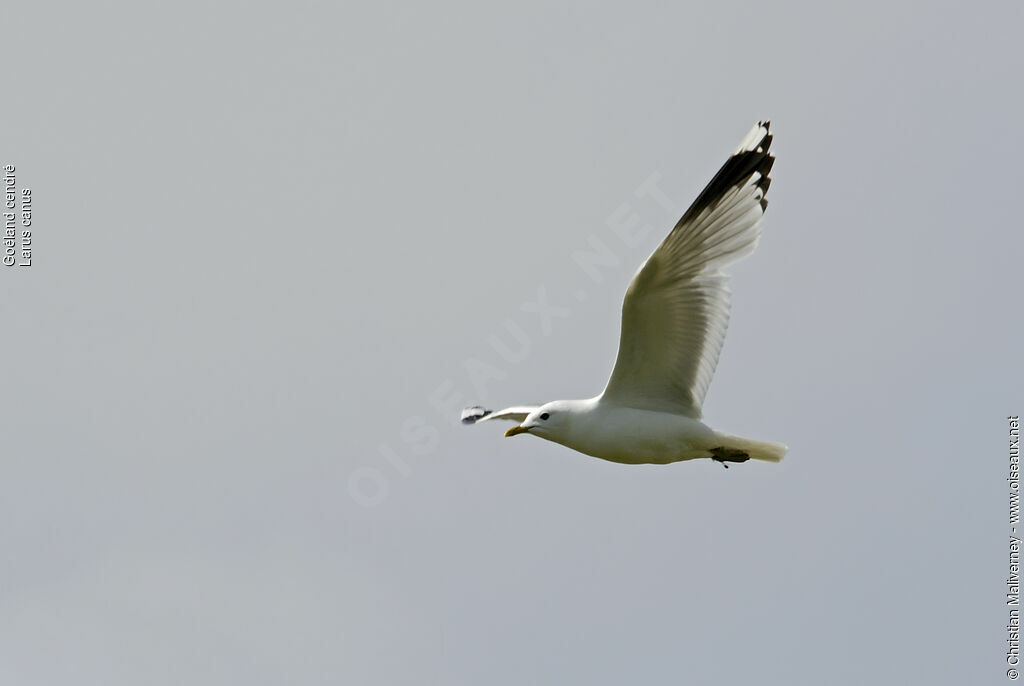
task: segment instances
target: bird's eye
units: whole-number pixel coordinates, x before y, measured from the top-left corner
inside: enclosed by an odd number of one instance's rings
[[[549,417],[549,413],[545,413],[547,412],[540,414],[540,419],[543,420],[547,420]]]

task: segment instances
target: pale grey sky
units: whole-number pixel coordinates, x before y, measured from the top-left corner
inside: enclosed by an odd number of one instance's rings
[[[5,13],[0,162],[16,164],[18,185],[34,191],[34,266],[1,270],[3,467],[0,488],[0,682],[7,684],[737,684],[990,683],[1006,678],[1007,415],[1022,411],[1018,196],[1021,3],[667,3],[519,3],[501,8],[451,2],[345,4],[19,5]],[[534,438],[502,439],[500,426],[462,427],[444,406],[481,403],[493,406],[596,395],[614,361],[621,297],[632,273],[678,218],[636,190],[652,177],[681,212],[758,118],[772,119],[777,160],[760,249],[733,269],[733,320],[704,414],[714,427],[791,446],[782,464],[626,466],[602,462]],[[615,260],[595,282],[572,257],[598,240]],[[637,245],[624,244],[609,225],[631,215],[652,229]],[[540,296],[566,316],[547,318],[534,311]]]

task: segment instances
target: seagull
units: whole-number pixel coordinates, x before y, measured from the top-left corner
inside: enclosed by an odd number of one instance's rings
[[[724,465],[752,459],[778,463],[788,450],[786,445],[743,438],[714,430],[702,422],[702,406],[721,351],[729,319],[730,293],[725,266],[753,252],[758,242],[772,165],[770,121],[757,123],[633,278],[624,297],[619,349],[612,373],[602,394],[589,399],[552,401],[539,406],[516,406],[497,411],[472,406],[462,411],[461,420],[466,425],[492,420],[510,420],[518,423],[504,434],[507,438],[528,433],[591,456],[623,464],[665,464],[707,457]]]

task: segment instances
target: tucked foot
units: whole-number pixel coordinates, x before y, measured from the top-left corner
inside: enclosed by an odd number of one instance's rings
[[[710,450],[712,454],[712,459],[721,463],[724,468],[728,468],[728,462],[744,462],[750,459],[749,453],[739,450],[722,447],[718,447]]]

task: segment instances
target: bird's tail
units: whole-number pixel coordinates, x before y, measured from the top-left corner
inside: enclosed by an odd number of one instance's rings
[[[785,444],[772,442],[758,441],[720,433],[716,436],[722,442],[722,447],[729,451],[736,451],[744,454],[751,459],[773,462],[779,462],[787,452],[788,448]]]

